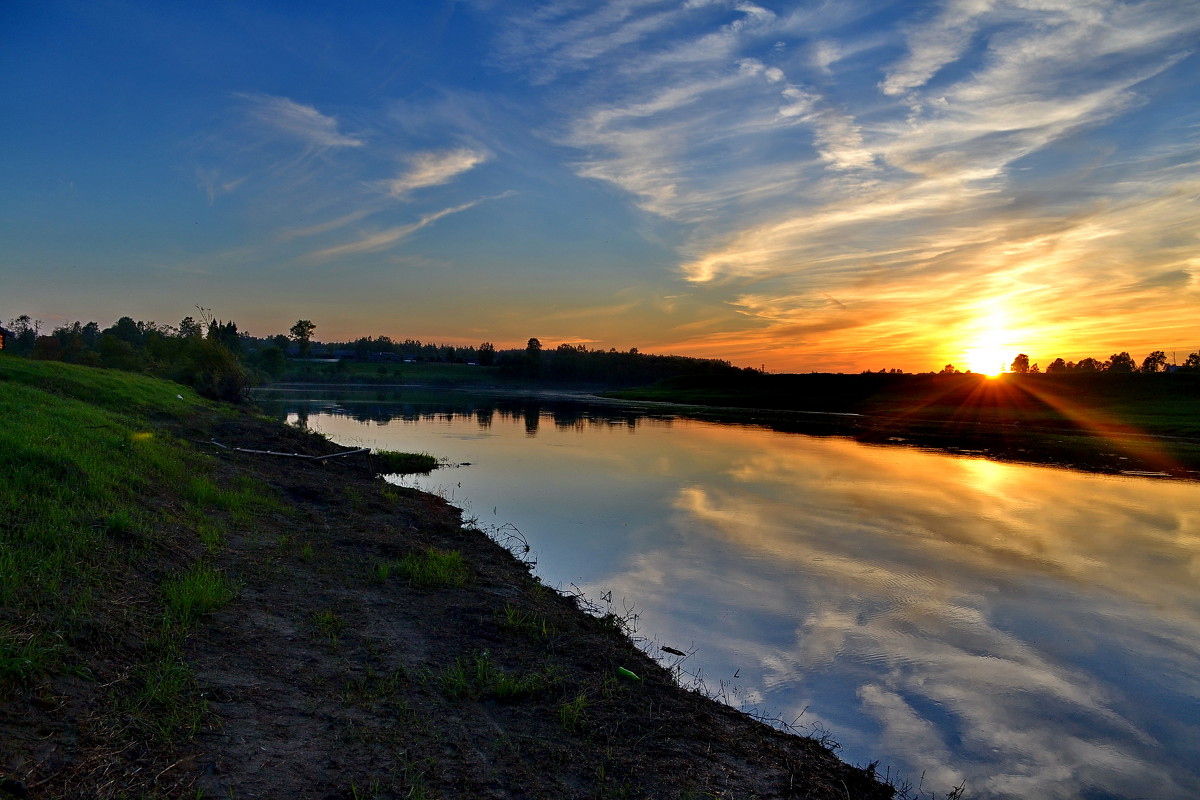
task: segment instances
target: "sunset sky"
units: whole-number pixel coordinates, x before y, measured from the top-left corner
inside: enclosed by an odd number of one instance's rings
[[[969,368],[990,371],[1023,351],[1035,362],[1161,349],[1181,360],[1200,343],[1200,1],[1004,0],[774,2],[739,0],[481,0],[361,3],[237,2],[189,3],[11,0],[0,27],[0,321],[26,312],[49,328],[78,319],[109,325],[120,315],[174,324],[201,305],[257,336],[283,332],[300,317],[313,320],[321,341],[375,335],[511,348],[528,339],[721,358],[778,371]]]

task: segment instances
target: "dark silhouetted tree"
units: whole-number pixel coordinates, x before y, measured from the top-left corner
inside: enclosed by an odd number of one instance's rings
[[[1107,371],[1118,373],[1127,373],[1136,371],[1136,363],[1129,353],[1122,351],[1123,352],[1113,354],[1106,363],[1106,367]]]
[[[180,323],[178,327],[179,336],[185,338],[199,338],[202,334],[202,329],[201,324],[189,315],[184,318]]]
[[[1010,367],[1010,372],[1018,374],[1027,374],[1030,370],[1030,364],[1028,355],[1020,352],[1014,359]]]
[[[1154,373],[1164,371],[1167,366],[1167,359],[1164,352],[1160,350],[1156,350],[1147,355],[1142,363],[1140,371],[1146,373]]]
[[[299,346],[299,355],[306,358],[311,348],[311,337],[315,330],[316,326],[311,320],[301,319],[296,322],[289,330],[292,338]]]
[[[490,342],[483,342],[479,347],[477,351],[478,357],[478,363],[483,366],[491,366],[495,363],[496,355],[496,350],[494,344]]]

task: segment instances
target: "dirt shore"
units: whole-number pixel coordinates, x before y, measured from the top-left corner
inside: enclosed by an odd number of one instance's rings
[[[222,485],[265,484],[281,502],[248,522],[225,521],[234,532],[210,560],[239,587],[236,599],[194,627],[183,654],[207,710],[194,737],[164,741],[133,737],[105,701],[105,687],[120,683],[148,644],[122,632],[166,573],[201,551],[200,543],[162,545],[154,570],[130,577],[122,596],[108,599],[111,610],[77,646],[92,653],[87,676],[60,677],[8,699],[0,725],[0,797],[368,798],[891,798],[896,790],[877,780],[872,769],[847,765],[818,740],[785,734],[674,683],[670,668],[632,646],[618,619],[586,614],[575,601],[541,585],[518,558],[481,532],[464,527],[458,511],[437,497],[391,486],[360,459],[310,460],[236,452],[235,447],[324,456],[339,448],[318,436],[246,415],[195,421],[175,433],[217,457],[215,480]],[[433,554],[461,553],[458,570],[429,580],[399,568]],[[146,497],[147,504],[172,502],[169,497]]]

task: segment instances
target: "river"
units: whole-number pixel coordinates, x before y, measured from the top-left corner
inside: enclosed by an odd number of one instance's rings
[[[543,398],[502,398],[415,390],[288,390],[261,391],[260,402],[275,416],[325,433],[342,444],[431,453],[459,465],[401,482],[443,495],[483,529],[520,532],[531,545],[537,573],[550,586],[580,593],[605,610],[630,617],[646,651],[681,670],[681,678],[732,704],[837,742],[851,763],[878,761],[880,772],[941,798],[964,783],[966,798],[1200,798],[1200,483],[1095,474],[812,436]]]

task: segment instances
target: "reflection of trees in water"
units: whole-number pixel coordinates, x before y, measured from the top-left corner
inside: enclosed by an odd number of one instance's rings
[[[634,429],[647,415],[631,410],[564,400],[552,400],[536,397],[444,397],[406,401],[391,391],[374,391],[343,395],[326,394],[311,398],[264,399],[259,401],[264,409],[283,419],[293,414],[297,415],[299,424],[306,426],[310,414],[327,414],[382,426],[394,421],[414,421],[440,419],[451,421],[458,419],[472,420],[481,428],[490,428],[497,419],[522,425],[528,435],[535,437],[544,418],[550,418],[557,429],[582,428],[589,426],[619,426]]]

